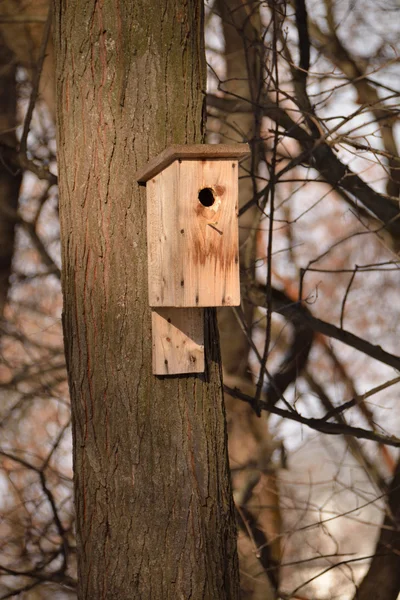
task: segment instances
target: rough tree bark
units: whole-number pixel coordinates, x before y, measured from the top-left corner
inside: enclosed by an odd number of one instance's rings
[[[214,310],[206,313],[206,375],[156,378],[151,373],[150,311],[147,304],[145,193],[135,182],[135,170],[171,143],[202,142],[202,105],[205,82],[202,2],[145,0],[104,3],[93,0],[57,0],[55,10],[55,41],[57,65],[58,141],[59,158],[64,308],[63,322],[73,417],[74,466],[80,598],[223,599],[238,599],[238,575],[235,529],[228,467],[218,337]]]

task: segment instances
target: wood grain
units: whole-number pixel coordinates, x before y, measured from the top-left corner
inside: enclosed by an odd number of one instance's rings
[[[239,260],[238,249],[238,160],[217,160],[187,161],[183,160],[174,162],[157,175],[147,182],[148,263],[149,271],[149,306],[194,307],[235,306],[240,304]],[[199,193],[203,188],[213,192],[214,202],[210,207],[203,206],[199,200]]]
[[[152,334],[153,356],[153,375],[172,375],[204,372],[205,367],[204,354],[204,311],[200,309],[159,308],[152,311]]]

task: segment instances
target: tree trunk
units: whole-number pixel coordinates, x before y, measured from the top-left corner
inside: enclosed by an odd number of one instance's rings
[[[16,216],[21,178],[21,173],[16,171],[8,157],[7,146],[16,147],[16,138],[15,134],[16,124],[17,97],[16,92],[16,68],[12,56],[0,33],[0,320],[2,319],[6,302],[9,286],[9,279],[14,248]]]
[[[355,595],[354,600],[368,600],[372,598],[375,600],[397,600],[400,590],[400,476],[400,460],[398,460],[393,478],[388,491],[388,502],[387,511],[375,549],[375,554],[372,560],[369,568]]]
[[[56,1],[55,38],[57,65],[58,140],[60,183],[60,210],[63,260],[64,332],[73,419],[74,468],[80,598],[156,599],[238,599],[236,539],[227,456],[225,419],[222,395],[218,334],[214,309],[206,311],[206,375],[155,378],[151,373],[150,311],[148,307],[145,208],[145,191],[135,183],[135,170],[171,143],[202,142],[202,107],[205,78],[202,2],[146,0],[105,3],[92,0]]]

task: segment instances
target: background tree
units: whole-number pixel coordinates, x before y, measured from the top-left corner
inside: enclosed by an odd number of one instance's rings
[[[19,188],[21,181],[21,175],[17,177],[9,163],[3,159],[0,168],[0,208],[1,212],[0,227],[0,318],[3,317],[8,290],[8,283],[11,271],[11,263],[14,249],[15,213],[18,202]],[[8,142],[15,145],[15,135],[17,104],[16,81],[16,67],[12,63],[9,49],[0,37],[0,114],[1,122],[0,127],[2,144]]]

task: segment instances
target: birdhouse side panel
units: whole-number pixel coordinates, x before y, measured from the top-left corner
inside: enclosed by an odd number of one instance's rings
[[[238,237],[238,162],[234,160],[182,160],[179,164],[179,204],[178,208],[179,216],[178,230],[185,241],[184,246],[185,250],[182,256],[181,305],[205,307],[210,306],[236,306],[240,304],[239,260]]]
[[[182,254],[184,250],[181,246],[181,239],[178,228],[178,216],[179,175],[177,163],[173,163],[157,175],[148,181],[146,186],[147,202],[148,271],[149,304],[153,307],[163,307],[183,306],[181,298],[180,282],[182,275],[181,270]]]

